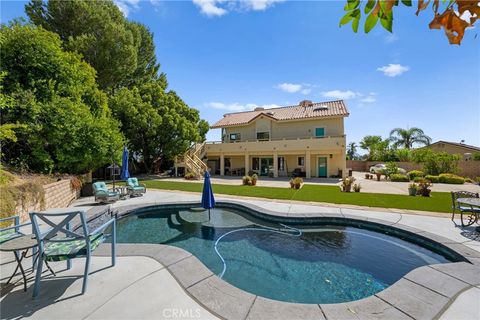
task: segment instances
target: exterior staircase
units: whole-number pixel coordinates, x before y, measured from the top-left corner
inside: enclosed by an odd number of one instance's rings
[[[185,166],[185,172],[189,172],[193,173],[197,177],[201,177],[208,169],[207,165],[201,160],[205,155],[205,143],[195,143],[185,152],[183,156],[179,156],[176,161],[178,166]]]

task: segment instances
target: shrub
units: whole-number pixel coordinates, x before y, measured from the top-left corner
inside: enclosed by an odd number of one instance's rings
[[[409,172],[407,173],[409,174],[407,174],[410,180],[414,180],[415,182],[415,178],[420,177],[424,177],[425,175],[426,174],[422,171],[418,170],[413,170]]]
[[[418,163],[423,163],[423,171],[427,174],[432,175],[436,175],[447,172],[457,172],[458,168],[458,161],[460,160],[460,156],[457,154],[451,154],[444,152],[434,152],[429,149],[421,149],[414,152],[414,161]]]
[[[302,183],[303,183],[303,179],[299,177],[297,177],[290,180],[290,187],[292,188],[299,189]]]
[[[249,176],[243,176],[242,180],[242,184],[245,185],[251,185],[252,183],[252,178]]]
[[[480,161],[480,152],[474,152],[472,156],[473,160],[478,161]]]
[[[387,169],[383,170],[383,174],[388,178],[392,177],[390,176],[398,173],[398,167],[396,163],[394,162],[389,162],[386,164],[386,168]]]
[[[465,180],[464,178],[453,174],[446,173],[444,174],[440,174],[439,177],[439,181],[440,183],[453,184],[464,184]]]
[[[185,174],[184,177],[187,180],[194,180],[196,177],[194,173],[190,172],[189,172]]]
[[[424,180],[426,178],[422,177],[416,177],[412,180],[417,183],[418,182],[420,182]]]
[[[390,180],[393,182],[408,182],[411,180],[406,176],[408,175],[398,174],[393,174],[390,176]]]
[[[353,186],[353,190],[356,192],[360,192],[361,188],[361,187],[360,183],[357,184],[356,182]]]
[[[431,175],[427,175],[426,174],[425,179],[433,183],[438,183],[439,181],[439,176]]]

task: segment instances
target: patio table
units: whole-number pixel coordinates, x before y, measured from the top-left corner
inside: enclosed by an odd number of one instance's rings
[[[22,265],[22,260],[27,256],[29,249],[34,248],[38,246],[38,242],[34,235],[30,234],[31,235],[23,235],[0,244],[0,251],[7,252],[13,252],[14,254],[17,265],[14,271],[6,283],[6,284],[10,283],[10,282],[20,268],[24,283],[24,291],[27,291],[27,280],[26,276],[25,271]],[[34,258],[34,261],[39,258],[39,252],[30,256]],[[47,262],[46,265],[50,272],[54,275],[55,274],[48,264]],[[31,272],[33,272],[34,270],[33,266]],[[19,250],[21,252],[19,255]]]
[[[469,206],[472,208],[472,212],[475,212],[475,219],[474,223],[478,223],[479,219],[479,216],[477,212],[473,210],[473,207],[477,207],[480,208],[480,198],[459,198],[458,197],[457,202],[464,205]],[[475,228],[477,232],[480,232],[480,226],[478,226]]]

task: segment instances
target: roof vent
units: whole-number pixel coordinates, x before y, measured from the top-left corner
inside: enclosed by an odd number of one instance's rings
[[[261,111],[266,110],[262,107],[257,107],[253,110],[256,111]]]
[[[313,106],[313,102],[310,100],[302,100],[304,101],[300,101],[299,105],[306,108],[306,107]]]
[[[268,115],[271,116],[275,115],[274,114],[274,112],[270,111],[269,111],[265,113]]]
[[[326,105],[322,105],[318,107],[317,107],[312,111],[316,112],[319,111],[323,111],[328,110],[328,107]]]

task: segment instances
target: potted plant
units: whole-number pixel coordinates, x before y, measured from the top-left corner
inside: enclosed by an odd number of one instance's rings
[[[418,183],[418,187],[417,194],[418,194],[424,197],[428,197],[430,196],[432,183],[428,180],[424,179],[426,180],[423,180]]]
[[[255,186],[257,182],[258,178],[258,175],[257,174],[253,174],[251,177],[251,181],[253,186]]]
[[[359,182],[358,184],[354,184],[353,187],[354,192],[360,192],[361,188],[361,186]]]
[[[251,179],[251,177],[249,176],[243,176],[242,179],[242,184],[245,185],[250,185],[252,184]]]
[[[291,188],[293,189],[294,188],[294,184],[293,179],[290,179],[289,183]]]
[[[300,189],[302,182],[303,184],[303,179],[299,177],[297,177],[293,179],[293,185],[295,189]]]
[[[351,190],[351,188],[355,180],[355,178],[353,177],[347,177],[342,179],[342,190],[345,192],[350,192]]]
[[[408,190],[408,194],[411,196],[416,196],[417,192],[417,190],[418,188],[416,183],[411,183],[410,185],[409,183]]]
[[[365,179],[369,179],[370,174],[366,173],[365,175]]]

